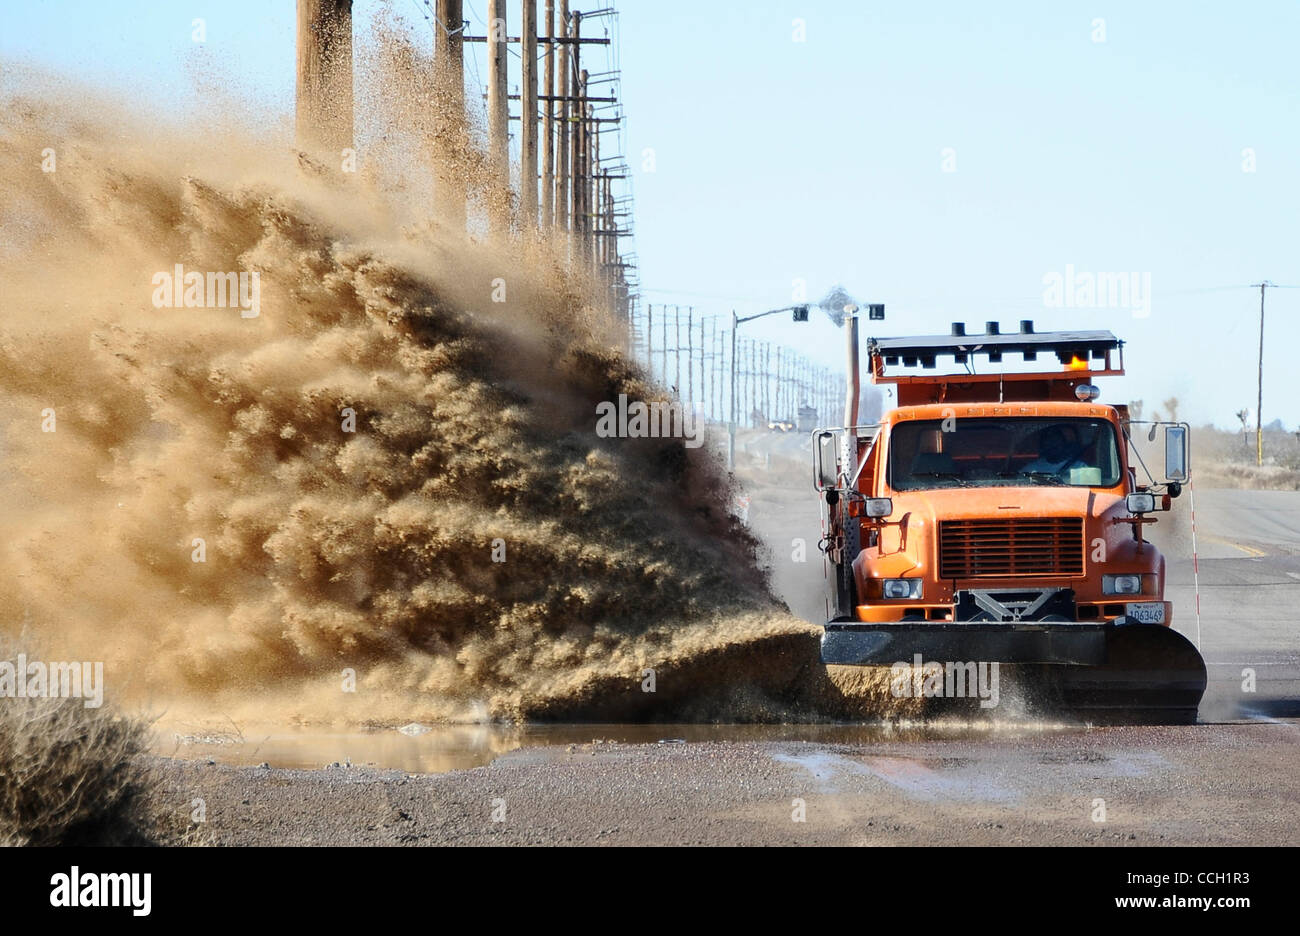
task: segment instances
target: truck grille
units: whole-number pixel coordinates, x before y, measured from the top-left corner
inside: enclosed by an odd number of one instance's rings
[[[941,578],[1006,577],[1079,575],[1083,573],[1084,551],[1082,518],[1074,517],[1001,519],[947,520],[939,523],[939,573]]]

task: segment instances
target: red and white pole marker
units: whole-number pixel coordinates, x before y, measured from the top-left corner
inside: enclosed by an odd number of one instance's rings
[[[1190,502],[1191,528],[1192,538],[1194,584],[1196,616],[1196,641],[1197,649],[1201,650],[1201,612],[1199,586],[1199,576],[1194,489],[1194,483],[1189,478],[1188,483]]]

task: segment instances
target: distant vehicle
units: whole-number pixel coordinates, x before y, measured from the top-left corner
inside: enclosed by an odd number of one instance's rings
[[[894,664],[915,659],[1042,665],[1070,708],[1105,710],[1145,720],[1194,721],[1206,683],[1205,664],[1195,647],[1171,627],[1172,605],[1164,599],[1165,559],[1142,535],[1154,512],[1167,511],[1188,478],[1188,426],[1181,423],[1147,424],[1165,431],[1165,482],[1138,483],[1127,406],[1101,403],[1093,377],[1123,375],[1123,343],[1106,331],[1035,333],[1032,322],[1021,322],[1021,333],[1003,335],[995,322],[981,335],[967,336],[959,323],[951,335],[869,340],[872,382],[895,384],[899,404],[877,425],[856,425],[859,388],[856,318],[851,316],[846,426],[813,431],[814,477],[823,512],[823,546],[829,589],[821,657],[826,664]],[[1032,363],[1042,354],[1057,365],[1028,373],[1003,371],[1002,356],[1017,353]],[[967,371],[954,374],[899,373],[897,367],[931,369],[947,356]],[[995,365],[990,373],[975,373],[977,362]]]
[[[784,433],[792,432],[797,428],[794,422],[786,420],[770,420],[767,424],[768,431],[776,431]]]

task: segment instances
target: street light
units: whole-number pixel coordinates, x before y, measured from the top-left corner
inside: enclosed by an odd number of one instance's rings
[[[740,324],[775,314],[791,312],[795,323],[807,322],[809,318],[809,304],[799,304],[739,318],[733,308],[733,327],[731,331],[730,396],[729,444],[728,453],[728,469],[734,472],[735,462],[735,438],[737,418],[736,370],[737,331]]]

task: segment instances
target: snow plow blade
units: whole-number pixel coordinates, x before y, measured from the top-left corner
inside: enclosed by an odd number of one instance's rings
[[[1179,633],[1165,626],[1100,623],[1032,622],[916,622],[864,623],[846,621],[826,623],[821,646],[822,663],[833,665],[890,665],[913,662],[917,654],[926,662],[996,662],[1002,664],[1039,664],[1049,673],[1064,708],[1116,720],[1194,722],[1207,682],[1206,666],[1195,646]]]
[[[1199,704],[1207,685],[1207,671],[1203,658],[1191,642],[1172,628],[1152,625],[1113,626],[1107,635],[1107,662],[1099,666],[1063,667],[1060,671],[1064,705],[1068,708],[1125,720],[1195,722]]]

